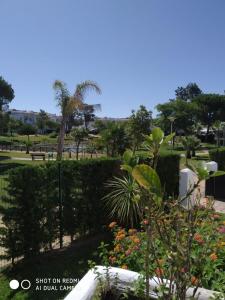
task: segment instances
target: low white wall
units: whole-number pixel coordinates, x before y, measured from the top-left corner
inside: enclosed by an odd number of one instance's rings
[[[81,279],[74,289],[68,294],[64,300],[90,300],[93,296],[97,286],[99,282],[98,280],[99,276],[103,279],[107,278],[106,277],[106,268],[102,266],[97,266],[96,270],[92,269],[87,272],[85,276]],[[128,288],[132,289],[134,281],[135,281],[141,276],[139,273],[131,271],[118,268],[111,267],[107,270],[110,278],[110,282],[112,286],[116,276],[118,284],[116,286],[119,290]],[[215,292],[201,288],[199,288],[196,295],[196,299],[203,300],[207,300],[215,294]],[[157,299],[157,296],[153,290],[160,285],[159,278],[155,277],[149,280],[150,288],[150,294],[151,298]],[[189,288],[187,292],[187,299],[191,296],[193,292],[193,288]],[[164,280],[164,283],[168,285],[170,284],[169,280]],[[97,277],[96,273],[100,274]]]
[[[193,191],[193,192],[188,198],[184,199],[186,197],[186,196],[197,182],[198,179],[196,174],[191,170],[189,168],[185,168],[180,171],[179,184],[179,196],[181,200],[185,199],[183,200],[182,204],[186,207],[189,208],[195,204],[196,204],[196,199],[203,198],[205,197],[205,182],[201,182],[200,186]],[[218,170],[218,165],[216,162],[212,161],[204,164],[204,168],[205,168],[210,172],[214,172]]]

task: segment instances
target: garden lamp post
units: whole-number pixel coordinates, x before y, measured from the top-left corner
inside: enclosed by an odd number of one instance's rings
[[[173,116],[169,116],[168,118],[170,122],[170,132],[172,135],[173,131],[173,124],[176,118]],[[173,136],[172,143],[173,149],[174,147],[174,138]]]

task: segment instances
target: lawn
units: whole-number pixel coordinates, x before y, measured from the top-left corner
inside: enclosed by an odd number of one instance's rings
[[[37,144],[39,143],[48,144],[56,144],[57,142],[57,137],[51,137],[48,135],[42,135],[38,134],[36,135],[30,135],[29,138],[30,141]],[[0,136],[0,145],[1,143],[2,142],[12,142],[21,143],[26,142],[28,138],[27,135],[15,135],[11,136]],[[70,136],[66,136],[65,139],[65,144],[70,143],[73,141]]]
[[[88,260],[98,260],[97,249],[101,240],[107,240],[104,235],[99,235],[99,236],[75,242],[72,246],[61,250],[55,250],[52,252],[43,254],[37,259],[29,263],[18,263],[14,270],[10,268],[6,269],[0,273],[0,300],[12,299],[13,300],[49,300],[53,299],[56,300],[63,299],[70,290],[62,290],[75,285],[75,280],[79,280],[89,270]],[[9,283],[11,279],[16,279],[21,282],[24,279],[28,279],[31,283],[31,288],[25,291],[20,288],[17,290],[10,290]],[[43,283],[37,284],[37,279],[48,279],[50,283]],[[44,290],[44,286],[55,286],[55,290],[50,290],[52,291]],[[65,283],[66,280],[73,280],[73,283]],[[53,279],[58,279],[59,283],[53,283]],[[36,289],[38,285],[41,290]],[[62,282],[64,278],[64,284]]]

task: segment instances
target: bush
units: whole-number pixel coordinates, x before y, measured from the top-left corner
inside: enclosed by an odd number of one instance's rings
[[[2,246],[6,248],[7,258],[14,260],[16,257],[23,256],[27,258],[37,255],[41,249],[52,249],[51,243],[60,237],[60,226],[64,235],[70,235],[72,240],[75,234],[79,236],[99,231],[106,222],[104,215],[104,211],[100,200],[104,194],[104,183],[119,170],[119,161],[114,159],[97,159],[95,160],[65,161],[48,163],[40,166],[25,166],[14,169],[9,172],[7,188],[6,187],[7,195],[3,200],[3,205],[0,209],[3,219],[4,226],[0,232]],[[62,204],[62,216],[60,209],[60,196],[61,194]]]
[[[53,133],[49,133],[48,136],[50,138],[57,138],[58,136],[59,135],[55,132],[51,132]]]
[[[40,250],[46,238],[45,221],[45,209],[47,201],[46,193],[44,191],[46,184],[46,176],[44,168],[28,166],[30,167],[20,167],[13,170],[9,173],[7,189],[8,195],[3,201],[8,204],[1,208],[1,213],[3,216],[2,220],[5,226],[1,230],[2,237],[1,241],[7,250],[7,258],[11,258],[13,262],[15,258],[22,255],[26,258],[36,255]]]
[[[221,170],[225,171],[225,149],[224,147],[220,147],[222,148],[214,149],[209,151],[210,160],[215,161],[218,163],[218,169]]]

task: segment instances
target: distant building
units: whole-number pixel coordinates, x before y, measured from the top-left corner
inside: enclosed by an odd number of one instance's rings
[[[9,109],[8,112],[10,115],[10,117],[16,120],[21,121],[24,123],[32,125],[35,125],[37,120],[38,112],[22,110],[13,109]],[[60,120],[60,116],[58,116],[55,114],[47,113],[48,117],[49,115],[50,120],[57,122]]]
[[[99,120],[103,122],[125,122],[129,120],[129,118],[121,118],[105,117],[96,117],[95,120]]]

